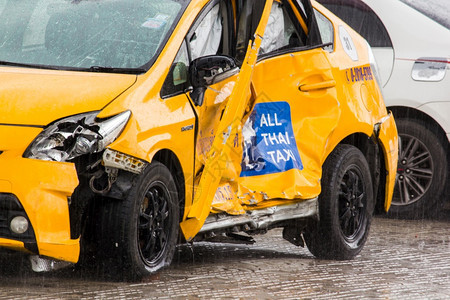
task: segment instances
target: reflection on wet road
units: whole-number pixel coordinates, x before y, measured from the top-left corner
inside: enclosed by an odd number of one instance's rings
[[[253,245],[241,245],[196,243],[192,246],[183,245],[179,247],[176,257],[171,267],[139,283],[115,282],[99,278],[96,272],[76,269],[68,269],[46,274],[37,274],[27,271],[27,262],[4,255],[1,259],[0,284],[0,299],[119,299],[166,298],[190,299],[239,298],[266,299],[279,298],[346,299],[354,298],[389,299],[450,299],[450,294],[450,216],[438,221],[406,221],[375,218],[369,240],[361,254],[351,261],[333,261],[317,260],[305,249],[296,247],[281,239],[281,231],[275,230],[255,238],[257,242]]]

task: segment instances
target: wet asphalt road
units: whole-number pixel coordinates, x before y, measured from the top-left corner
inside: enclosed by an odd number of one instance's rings
[[[171,267],[138,283],[117,282],[107,281],[96,276],[95,272],[70,269],[38,275],[27,270],[26,262],[3,255],[1,259],[0,284],[0,299],[140,299],[145,298],[174,299],[220,299],[224,298],[239,299],[362,299],[450,299],[450,211],[446,211],[440,220],[409,221],[378,218],[374,220],[370,237],[363,251],[353,261],[328,261],[315,259],[306,249],[296,247],[283,240],[279,230],[270,231],[267,235],[256,236],[256,245],[240,245],[197,243],[192,246],[181,246]]]

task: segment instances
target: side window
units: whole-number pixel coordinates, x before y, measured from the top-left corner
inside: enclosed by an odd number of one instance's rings
[[[392,43],[386,29],[381,21],[374,11],[364,3],[360,1],[359,2],[344,0],[317,0],[323,5],[349,25],[365,38],[372,47],[392,47]]]
[[[231,17],[231,5],[229,1],[221,1],[212,1],[216,3],[200,20],[196,22],[188,35],[188,45],[191,56],[191,60],[205,56],[219,54],[232,56],[231,42],[233,31],[233,27]]]
[[[235,58],[239,64],[243,62],[246,53],[249,40],[253,40],[254,34],[261,17],[263,11],[264,5],[264,1],[254,0],[249,0],[243,1],[241,0],[236,2],[237,6],[237,22],[236,41]]]
[[[272,10],[270,12],[269,21],[267,25],[261,45],[260,53],[263,54],[272,52],[281,49],[297,47],[301,45],[299,36],[297,32],[298,30],[294,25],[288,12],[288,11],[284,5],[278,2],[274,2],[272,6]]]
[[[302,2],[298,0],[297,1],[297,3],[301,10],[304,15],[306,15],[306,11],[304,6]]]
[[[333,26],[330,20],[328,20],[325,16],[315,9],[314,10],[314,11],[318,26],[320,34],[323,44],[334,43],[334,31]],[[327,50],[331,52],[335,48],[331,45],[325,48],[325,50]]]
[[[184,41],[172,65],[168,75],[165,81],[161,90],[161,97],[164,98],[178,94],[183,92],[187,89],[188,85],[188,76],[189,60],[187,47]]]
[[[284,3],[274,2],[271,11],[260,50],[260,54],[264,54],[279,50],[293,48],[305,45],[305,40],[306,34],[302,28],[293,22],[295,19],[295,14],[291,11],[288,2]]]
[[[265,54],[281,50],[320,45],[323,44],[318,23],[317,25],[315,14],[310,0],[282,0],[280,1],[274,1],[263,41],[261,47],[261,54]],[[324,24],[327,20],[322,20],[323,29],[332,24]],[[327,39],[333,42],[333,37]],[[331,26],[331,31],[334,29]]]
[[[191,61],[197,58],[210,55],[221,54],[230,55],[231,51],[230,44],[231,39],[230,35],[232,32],[229,26],[228,7],[224,1],[213,1],[215,4],[203,15],[195,22],[182,45],[172,65],[168,75],[163,85],[161,92],[161,97],[164,98],[184,92],[189,86],[189,66]]]

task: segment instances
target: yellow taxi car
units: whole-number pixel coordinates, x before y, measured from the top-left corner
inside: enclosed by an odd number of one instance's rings
[[[110,272],[132,278],[140,278],[170,264],[177,244],[186,241],[251,241],[251,236],[278,227],[283,227],[283,237],[294,244],[307,247],[317,258],[350,259],[360,252],[367,238],[373,212],[376,208],[389,210],[396,174],[398,142],[393,117],[386,110],[377,81],[376,67],[370,47],[358,34],[316,2],[308,0],[72,0],[41,0],[21,4],[8,0],[2,0],[0,4],[0,168],[0,246],[30,254],[35,271],[43,270],[46,262],[62,261],[74,263],[92,260],[106,265]]]

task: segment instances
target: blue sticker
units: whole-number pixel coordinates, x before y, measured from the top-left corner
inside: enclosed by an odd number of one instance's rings
[[[286,102],[257,103],[242,130],[244,145],[244,151],[241,166],[242,168],[240,176],[244,177],[262,175],[283,172],[292,169],[303,170],[303,165],[298,151],[292,127],[290,105]]]
[[[162,14],[157,14],[155,17],[147,19],[141,26],[144,27],[154,29],[158,29],[165,25],[170,16]]]

